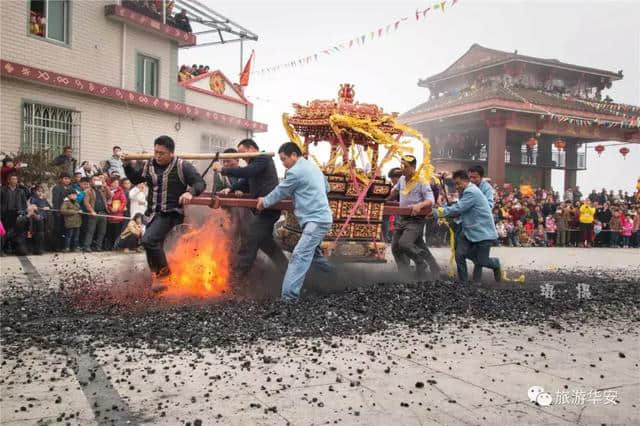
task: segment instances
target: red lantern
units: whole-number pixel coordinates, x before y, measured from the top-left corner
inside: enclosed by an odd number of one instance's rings
[[[594,148],[596,152],[597,152],[600,157],[603,151],[604,153],[605,147],[603,145],[599,144]]]
[[[536,138],[534,137],[532,137],[528,139],[526,143],[527,146],[532,149],[532,148],[536,146],[538,142]]]
[[[626,155],[631,151],[626,147],[621,147],[619,150],[619,152],[623,155],[624,159],[626,159]]]
[[[554,141],[554,146],[559,150],[561,151],[565,149],[566,143],[564,140],[560,139],[556,139],[555,143]]]

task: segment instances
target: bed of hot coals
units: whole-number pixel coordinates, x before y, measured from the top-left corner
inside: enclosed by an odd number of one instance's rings
[[[261,339],[272,340],[289,337],[327,337],[366,334],[401,325],[428,333],[434,321],[466,324],[475,320],[527,325],[547,322],[552,327],[580,327],[593,321],[610,321],[619,318],[629,321],[640,322],[640,287],[636,275],[623,272],[612,274],[595,271],[581,272],[527,273],[527,284],[503,283],[487,286],[462,286],[451,281],[404,282],[385,282],[326,292],[310,291],[299,302],[289,303],[276,300],[248,298],[252,287],[258,288],[262,283],[245,284],[243,296],[230,295],[214,299],[168,299],[150,292],[147,285],[124,279],[118,283],[100,283],[95,280],[76,278],[54,289],[43,286],[5,283],[0,299],[2,352],[5,357],[15,357],[27,348],[76,348],[84,350],[107,346],[155,349],[159,352],[225,346],[238,343],[250,343]],[[321,281],[310,288],[323,287]]]

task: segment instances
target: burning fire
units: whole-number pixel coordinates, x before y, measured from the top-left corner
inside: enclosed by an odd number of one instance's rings
[[[211,215],[202,226],[195,227],[179,237],[174,247],[167,255],[169,265],[172,273],[168,280],[164,282],[169,288],[162,294],[171,297],[196,297],[207,298],[220,296],[228,292],[229,288],[230,262],[230,244],[229,237],[225,231],[230,227],[220,225],[228,220],[227,216],[223,219],[218,216]]]

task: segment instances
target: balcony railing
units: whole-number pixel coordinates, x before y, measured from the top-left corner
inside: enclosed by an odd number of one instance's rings
[[[538,156],[538,150],[534,149],[527,153],[524,149],[520,154],[520,165],[544,167],[558,169],[564,169],[566,166],[566,152],[562,151],[552,151],[551,159],[543,162]],[[442,149],[434,151],[433,159],[437,161],[440,160],[450,160],[470,162],[476,161],[479,162],[486,162],[488,159],[487,153],[485,149],[481,149],[478,153],[458,152],[452,150]],[[577,164],[576,169],[581,170],[586,169],[586,152],[582,151],[577,153]],[[517,164],[511,162],[511,152],[505,149],[504,159],[506,164]]]
[[[187,19],[186,23],[182,20],[168,14],[164,8],[164,12],[160,13],[149,7],[146,2],[135,1],[131,0],[122,0],[121,4],[110,4],[105,6],[105,14],[108,18],[136,26],[144,30],[178,42],[180,46],[192,46],[196,44],[196,36],[192,34],[190,26]]]

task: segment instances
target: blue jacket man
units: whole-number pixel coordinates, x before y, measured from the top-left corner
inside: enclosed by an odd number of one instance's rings
[[[332,268],[323,256],[319,246],[331,228],[332,222],[332,216],[327,196],[329,188],[326,178],[319,168],[304,158],[299,147],[294,142],[287,142],[280,147],[278,153],[283,164],[287,169],[284,180],[266,196],[258,199],[258,210],[267,209],[283,199],[291,197],[294,204],[294,213],[302,230],[302,234],[292,253],[283,281],[282,292],[282,298],[286,300],[298,298],[307,272],[312,262],[328,272]]]
[[[452,175],[455,185],[460,194],[458,202],[450,206],[441,207],[433,212],[434,217],[449,217],[459,215],[461,220],[461,234],[457,240],[456,251],[456,261],[458,273],[458,279],[463,282],[468,282],[468,276],[466,262],[467,258],[473,260],[476,265],[493,269],[495,281],[501,281],[502,274],[499,259],[489,257],[491,245],[498,238],[491,209],[487,200],[479,188],[470,182],[467,172],[463,170],[458,170]]]
[[[490,183],[486,180],[484,180],[484,167],[477,165],[468,169],[468,175],[471,182],[478,187],[488,202],[490,209],[493,209],[494,205],[494,192]],[[482,266],[477,264],[474,266],[473,277],[473,282],[480,282],[482,278]]]

